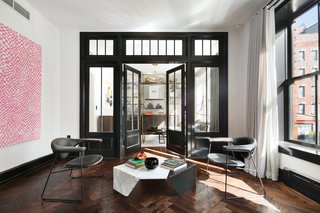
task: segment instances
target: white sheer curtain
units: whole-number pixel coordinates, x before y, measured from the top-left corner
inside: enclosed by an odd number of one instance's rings
[[[247,110],[248,135],[256,138],[258,143],[255,157],[260,175],[271,179],[275,181],[278,180],[278,172],[279,168],[278,157],[278,143],[279,139],[278,134],[278,119],[277,96],[276,74],[275,63],[275,32],[274,9],[273,7],[269,9],[266,8],[258,12],[255,17],[251,20],[250,29],[248,67],[248,95]],[[247,168],[254,169],[253,165],[247,162]]]

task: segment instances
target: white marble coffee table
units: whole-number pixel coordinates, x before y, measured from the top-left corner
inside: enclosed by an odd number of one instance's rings
[[[170,172],[170,170],[163,168],[159,166],[156,168],[152,170],[148,170],[147,168],[143,166],[139,168],[135,169],[129,167],[124,164],[116,166],[113,169],[113,189],[125,196],[129,196],[129,195],[139,181],[140,180],[161,179],[167,179]],[[164,159],[159,159],[159,165],[163,164]]]

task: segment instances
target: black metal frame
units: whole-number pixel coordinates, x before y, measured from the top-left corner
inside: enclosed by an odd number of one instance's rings
[[[119,32],[80,32],[80,137],[96,137],[104,139],[104,143],[107,148],[103,148],[103,155],[106,157],[121,157],[125,155],[125,147],[124,143],[125,137],[121,130],[123,129],[122,104],[123,89],[121,84],[122,76],[122,65],[128,63],[186,63],[186,81],[187,89],[186,104],[187,106],[186,111],[187,115],[186,120],[186,139],[187,155],[190,155],[192,147],[196,142],[193,138],[193,120],[188,116],[193,109],[192,97],[193,89],[189,84],[193,81],[191,73],[193,64],[197,64],[200,66],[205,66],[208,64],[219,64],[221,71],[224,75],[221,84],[223,88],[221,90],[223,93],[221,103],[224,107],[220,109],[220,113],[223,118],[219,120],[224,124],[219,133],[211,133],[210,136],[227,136],[228,132],[228,77],[227,73],[228,67],[228,33],[224,32],[213,32],[209,33],[205,32],[183,33],[159,33]],[[111,64],[115,66],[114,87],[114,133],[89,133],[87,125],[89,117],[87,112],[89,95],[87,87],[88,83],[87,70],[90,65],[97,65],[101,66],[101,64]],[[183,43],[183,51],[181,56],[172,55],[157,56],[147,55],[138,55],[129,56],[125,55],[125,39],[163,39],[170,40],[181,39]],[[88,55],[89,39],[114,39],[114,56]],[[195,56],[193,51],[195,39],[208,39],[219,40],[219,55],[215,56]],[[113,142],[105,141],[109,139]]]

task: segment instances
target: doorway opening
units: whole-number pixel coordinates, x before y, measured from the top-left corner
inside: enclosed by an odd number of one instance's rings
[[[171,109],[168,102],[174,102],[167,97],[170,96],[170,90],[174,93],[173,88],[170,88],[169,81],[167,78],[167,72],[176,68],[182,65],[181,63],[136,63],[134,64],[130,63],[125,65],[133,68],[141,73],[140,85],[136,85],[140,88],[136,91],[141,91],[137,94],[136,100],[140,100],[139,109],[133,109],[133,111],[140,112],[140,123],[139,121],[141,147],[167,147],[167,126],[172,124],[167,122],[168,120],[168,111]],[[126,107],[128,109],[130,102],[127,98]],[[130,121],[127,116],[127,121]]]

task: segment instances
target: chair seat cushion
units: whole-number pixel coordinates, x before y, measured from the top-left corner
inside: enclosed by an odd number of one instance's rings
[[[99,155],[86,155],[82,157],[83,163],[83,167],[86,167],[93,166],[99,163],[103,160],[103,156]],[[65,164],[65,167],[72,168],[79,167],[79,168],[81,167],[80,162],[80,157],[79,157],[70,161]]]
[[[228,167],[243,167],[246,165],[243,162],[237,159],[232,156],[224,154],[218,153],[211,153],[207,155],[209,161],[222,166],[226,166],[226,163]],[[226,156],[227,158],[227,163],[226,160]]]

